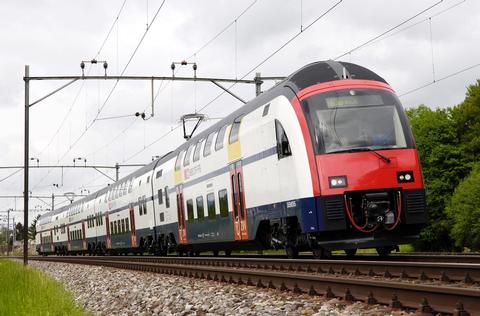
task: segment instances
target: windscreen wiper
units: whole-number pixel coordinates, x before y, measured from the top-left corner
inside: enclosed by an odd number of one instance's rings
[[[391,164],[391,159],[379,153],[371,148],[367,147],[360,147],[356,148],[353,148],[335,151],[329,152],[329,154],[335,153],[352,152],[360,152],[367,151],[372,153],[382,160],[389,164],[390,162]]]

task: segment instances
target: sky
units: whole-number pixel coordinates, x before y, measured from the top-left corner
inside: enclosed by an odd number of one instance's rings
[[[480,66],[452,75],[480,63],[480,27],[480,2],[471,0],[385,1],[246,0],[238,1],[216,0],[147,0],[63,1],[33,0],[25,1],[3,0],[0,4],[0,127],[0,166],[23,166],[24,108],[24,65],[30,65],[30,76],[64,76],[81,74],[80,62],[95,59],[108,62],[107,75],[171,76],[171,62],[197,62],[197,77],[241,78],[252,79],[258,71],[264,76],[286,76],[309,63],[343,56],[339,60],[356,63],[374,71],[387,80],[397,93],[406,108],[424,104],[432,108],[455,106],[464,99],[466,88],[480,78]],[[30,108],[30,158],[38,159],[40,165],[72,165],[74,158],[86,159],[88,165],[143,164],[151,162],[153,156],[166,154],[184,141],[179,121],[182,114],[198,112],[206,115],[208,119],[200,125],[200,131],[241,106],[239,101],[210,83],[169,81],[155,82],[154,116],[145,121],[134,116],[134,112],[145,112],[148,119],[151,113],[151,82],[134,81],[100,81],[78,81]],[[93,169],[31,169],[29,191],[34,195],[49,196],[56,194],[56,208],[69,202],[61,196],[68,192],[80,193],[94,192],[113,181]],[[23,170],[11,175],[17,169],[0,169],[0,195],[23,195]],[[30,81],[30,102],[35,101],[63,85],[66,81]],[[246,101],[255,98],[254,85],[236,84],[231,90]],[[23,209],[23,199],[0,199],[0,213],[9,208]],[[32,213],[49,207],[50,199],[31,198],[30,202]],[[86,63],[85,74],[104,75],[103,65]],[[193,77],[192,64],[176,67],[176,76]],[[120,177],[134,171],[135,167],[120,167]],[[268,81],[261,87],[268,90],[276,81]],[[114,169],[101,169],[111,177],[115,175]],[[404,94],[426,85],[419,90]]]

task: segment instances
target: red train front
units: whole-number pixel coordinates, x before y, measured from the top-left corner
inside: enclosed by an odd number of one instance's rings
[[[422,226],[427,220],[423,180],[418,155],[406,115],[392,88],[380,77],[367,69],[354,64],[329,61],[308,66],[299,72],[297,82],[294,75],[291,79],[297,91],[291,101],[302,126],[302,132],[306,143],[318,217],[318,232],[309,234],[309,246],[319,252],[331,249],[344,249],[352,255],[358,248],[375,247],[380,254],[387,254],[398,245],[416,240]],[[337,80],[323,82],[317,77],[313,79],[307,74],[325,72],[327,67]]]

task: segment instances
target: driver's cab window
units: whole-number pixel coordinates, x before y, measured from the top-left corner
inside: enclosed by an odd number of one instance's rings
[[[292,154],[288,138],[284,129],[281,123],[277,120],[275,120],[276,139],[277,143],[277,151],[278,159],[281,159],[292,155]]]

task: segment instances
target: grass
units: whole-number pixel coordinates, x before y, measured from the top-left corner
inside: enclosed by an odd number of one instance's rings
[[[80,308],[75,305],[72,295],[64,289],[61,284],[45,276],[44,274],[29,267],[24,267],[23,264],[7,260],[0,260],[0,316],[21,315],[73,315],[89,315]]]

